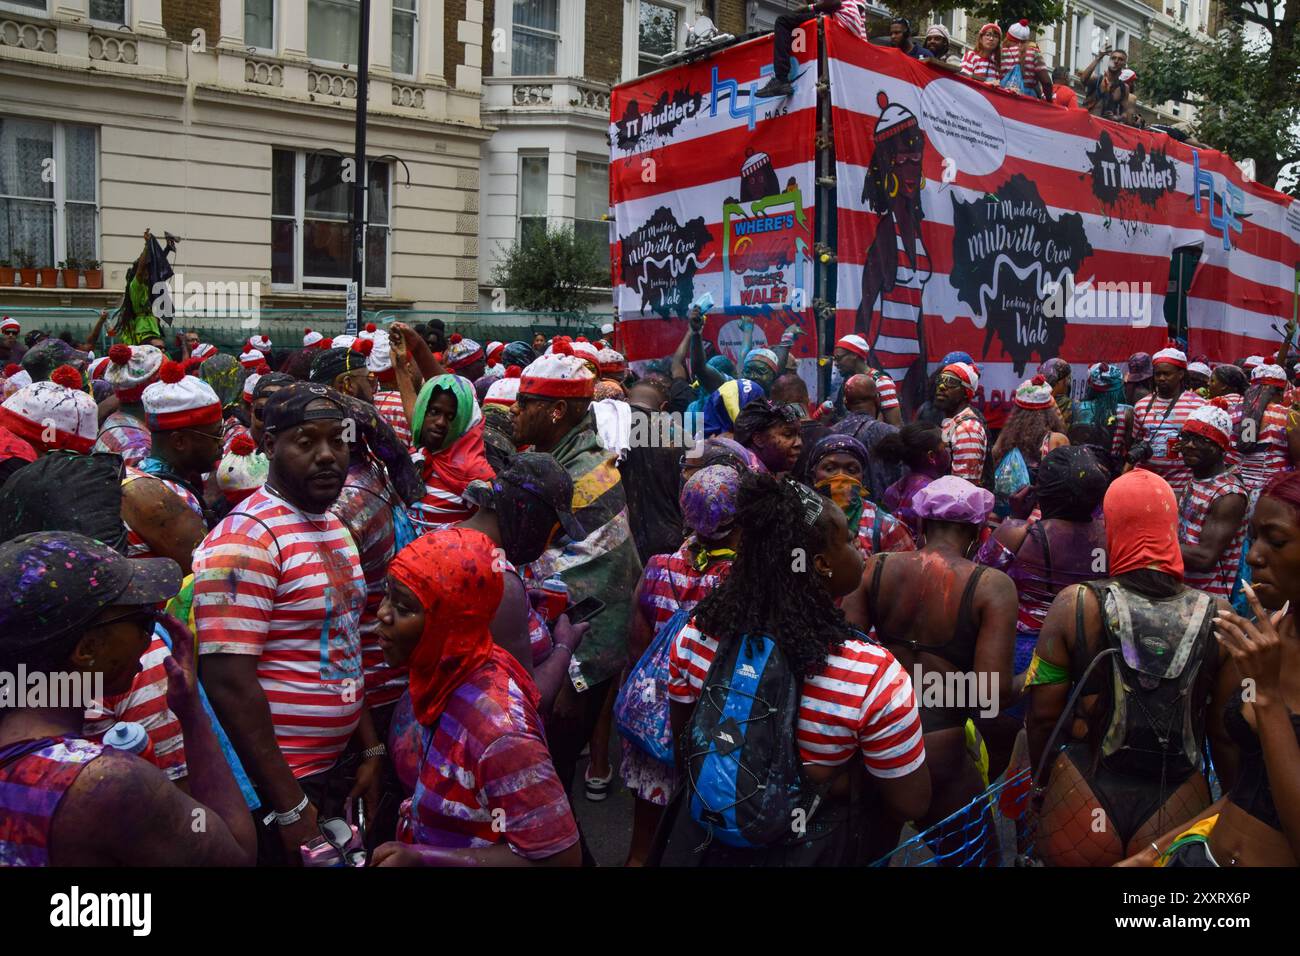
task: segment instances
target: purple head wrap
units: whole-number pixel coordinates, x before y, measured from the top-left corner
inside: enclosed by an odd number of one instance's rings
[[[947,475],[935,480],[914,495],[912,505],[918,517],[923,519],[980,525],[986,521],[994,503],[993,493],[957,476]]]
[[[718,464],[699,469],[684,485],[679,500],[684,522],[702,540],[715,540],[723,536],[729,531],[735,517],[740,481],[740,474],[733,466]]]

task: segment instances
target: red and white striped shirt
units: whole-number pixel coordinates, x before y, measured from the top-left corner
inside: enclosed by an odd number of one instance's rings
[[[900,407],[895,380],[882,371],[871,370],[876,385],[880,412]]]
[[[860,38],[867,39],[865,21],[862,9],[857,0],[845,0],[833,14],[833,18],[841,25]]]
[[[1190,390],[1184,392],[1176,399],[1163,399],[1153,393],[1138,400],[1134,409],[1136,438],[1150,442],[1153,455],[1138,467],[1154,472],[1164,478],[1171,486],[1176,496],[1181,496],[1191,476],[1176,448],[1177,438],[1192,411],[1206,404],[1203,398]]]
[[[407,668],[387,665],[379,642],[377,614],[386,592],[388,566],[397,552],[393,508],[405,506],[388,481],[381,465],[371,461],[357,460],[350,469],[344,487],[330,510],[347,527],[360,554],[361,567],[366,587],[366,601],[359,626],[366,701],[371,709],[397,702],[408,685]]]
[[[977,412],[968,405],[951,418],[945,420],[942,425],[942,437],[949,450],[951,458],[951,474],[977,484],[981,482],[987,448],[987,431]]]
[[[1288,420],[1288,408],[1280,403],[1273,403],[1267,407],[1259,423],[1257,442],[1259,447],[1247,454],[1241,454],[1238,448],[1240,478],[1249,491],[1260,488],[1273,477],[1291,468],[1287,428]]]
[[[1234,434],[1236,434],[1244,413],[1244,396],[1239,393],[1227,393],[1221,397],[1229,404],[1227,410],[1231,420]],[[1225,455],[1225,461],[1230,468],[1239,468],[1241,461],[1240,453],[1234,441],[1229,447]]]
[[[108,452],[120,455],[127,465],[134,465],[151,454],[152,437],[146,423],[135,416],[120,410],[109,415],[102,423],[92,452]]]
[[[335,515],[305,513],[264,487],[256,491],[211,531],[195,552],[193,614],[197,624],[198,654],[244,654],[258,656],[257,677],[270,709],[279,748],[295,777],[303,777],[332,768],[356,728],[364,702],[359,625],[367,594],[358,551],[343,523]]]
[[[649,557],[644,568],[639,599],[642,614],[650,619],[656,632],[679,610],[692,611],[697,604],[720,585],[731,566],[732,558],[720,558],[711,561],[704,571],[697,570],[693,562],[693,548],[697,541],[692,535],[673,554],[658,554]]]
[[[883,509],[869,501],[864,501],[856,542],[857,547],[865,558],[869,558],[875,553],[873,545],[877,535],[876,526],[879,525],[879,548],[881,552],[899,552],[916,550],[915,542],[908,528],[900,521]]]
[[[484,847],[505,842],[516,855],[535,860],[555,855],[578,842],[578,832],[565,789],[554,768],[536,707],[536,687],[522,685],[496,655],[453,690],[435,727],[426,727],[413,720],[407,697],[398,706],[390,732],[390,741],[414,737],[415,746],[393,745],[394,765],[400,778],[415,780],[412,796],[401,805],[397,837],[403,843],[457,848]]]
[[[1215,502],[1228,495],[1237,494],[1247,497],[1248,491],[1235,471],[1231,470],[1204,480],[1190,478],[1180,502],[1179,527],[1179,541],[1186,545],[1198,545],[1207,514]],[[1208,571],[1195,571],[1186,567],[1183,579],[1187,585],[1224,598],[1229,598],[1238,574],[1246,526],[1242,523],[1237,528],[1229,544],[1214,567]]]
[[[1004,76],[1017,66],[1021,66],[1023,83],[1033,95],[1037,95],[1038,81],[1036,70],[1045,68],[1045,62],[1040,49],[1036,44],[1029,42],[1022,44],[1016,41],[1008,41],[1001,48],[1001,72]]]
[[[149,647],[141,659],[141,671],[135,676],[128,691],[115,695],[106,695],[100,706],[87,708],[84,716],[83,735],[98,744],[114,724],[120,721],[139,723],[144,727],[153,746],[154,762],[172,781],[187,776],[183,733],[178,720],[166,702],[167,676],[163,661],[172,654],[165,641],[155,632]]]
[[[410,448],[412,444],[412,434],[411,427],[407,419],[400,393],[395,390],[387,390],[374,393],[373,403],[380,417],[391,425],[405,447]]]
[[[804,679],[795,738],[804,764],[835,766],[848,762],[859,749],[871,775],[884,778],[900,777],[920,767],[926,754],[911,680],[887,648],[866,641],[850,640],[831,652],[823,669]],[[694,704],[702,692],[704,681],[717,653],[717,641],[700,633],[692,619],[675,638],[669,657],[669,697],[675,703]]]
[[[410,507],[410,517],[421,534],[446,528],[473,515],[478,508],[464,501],[460,494],[442,485],[440,477],[435,471],[427,466],[425,449],[421,448],[412,453],[412,459],[423,476],[425,484],[425,495]]]
[[[961,62],[961,75],[973,78],[979,81],[995,85],[1000,84],[1001,70],[997,57],[989,58],[982,55],[973,48],[964,53]]]

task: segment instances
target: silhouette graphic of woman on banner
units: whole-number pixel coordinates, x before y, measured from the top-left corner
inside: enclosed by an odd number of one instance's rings
[[[881,113],[874,131],[875,146],[861,200],[881,216],[864,264],[862,294],[855,324],[872,349],[871,365],[896,378],[911,376],[904,389],[917,390],[925,375],[922,320],[922,291],[931,274],[930,259],[921,234],[922,217],[921,192],[925,184],[921,166],[926,142],[914,113],[902,106],[889,101],[882,90],[877,98]]]

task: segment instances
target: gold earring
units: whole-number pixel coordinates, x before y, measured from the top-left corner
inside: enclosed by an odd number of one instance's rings
[[[924,189],[926,184],[926,180],[923,173],[920,177],[918,189]]]

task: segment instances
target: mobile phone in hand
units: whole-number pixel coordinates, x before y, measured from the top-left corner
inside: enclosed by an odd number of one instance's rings
[[[605,609],[606,604],[597,598],[589,596],[566,609],[565,613],[568,617],[571,625],[576,625],[592,619]]]

